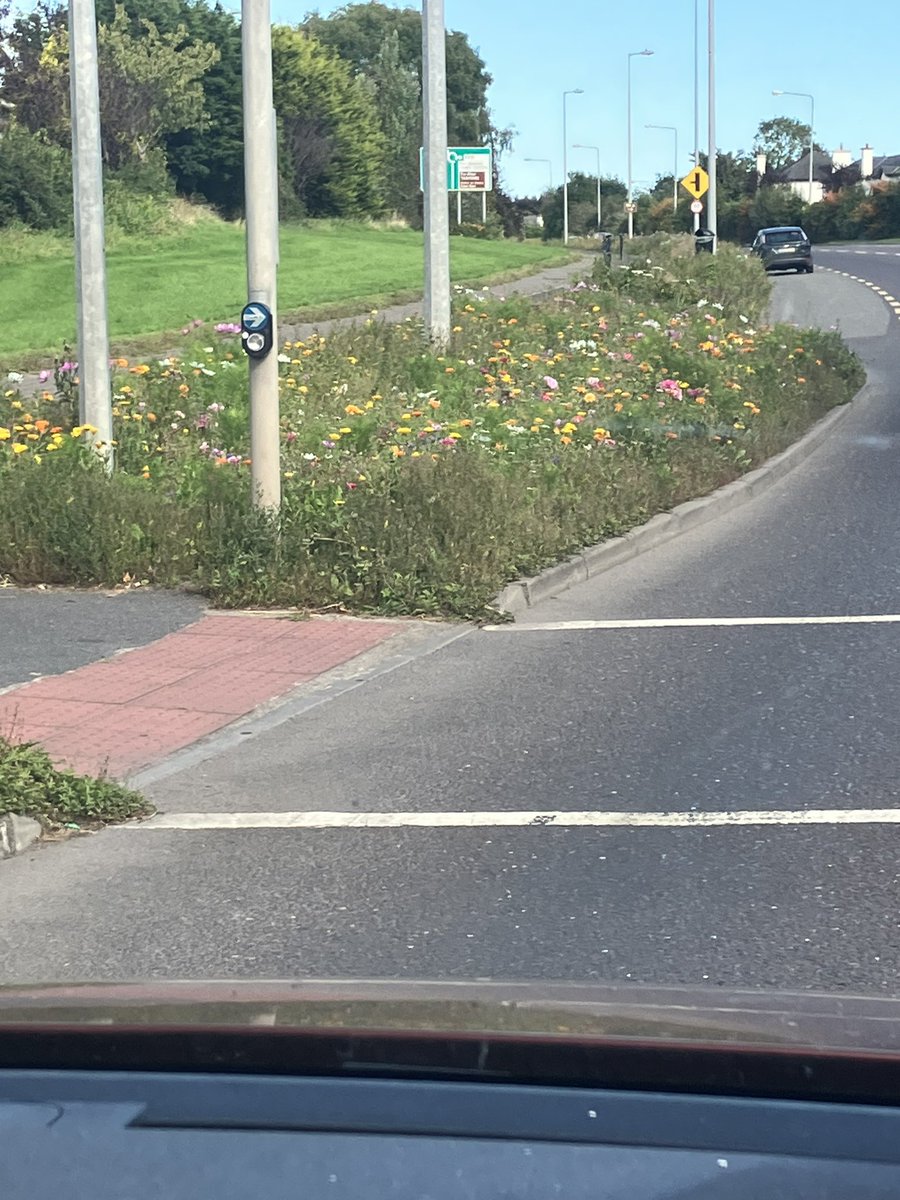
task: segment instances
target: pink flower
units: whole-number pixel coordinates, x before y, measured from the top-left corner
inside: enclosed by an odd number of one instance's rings
[[[675,380],[671,379],[665,379],[657,385],[656,390],[674,399],[679,400],[683,399],[683,390]]]
[[[595,377],[589,377],[586,379],[586,383],[589,387],[597,389],[600,385],[601,382],[599,378]]]
[[[291,430],[286,432],[285,437],[285,441],[288,443],[294,443],[297,439],[298,435],[295,431]]]
[[[627,352],[622,353],[622,359],[625,361],[633,361],[634,357],[633,353]]]
[[[548,375],[544,377],[544,382],[546,386],[550,391],[554,391],[558,389],[559,385],[557,380]]]

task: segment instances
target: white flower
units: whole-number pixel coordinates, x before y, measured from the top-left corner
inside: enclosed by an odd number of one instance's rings
[[[291,359],[289,355],[283,353],[279,353],[276,360],[280,363],[290,363]]]
[[[660,329],[660,323],[653,319],[646,319],[642,324],[646,327],[650,327],[656,330]]]
[[[744,324],[748,323],[749,318],[745,315],[743,314],[739,314],[739,320]]]
[[[697,309],[709,306],[709,301],[705,298],[698,301],[696,305]]]
[[[24,377],[22,373],[14,371],[10,371],[7,375],[7,380],[12,383],[20,383]]]

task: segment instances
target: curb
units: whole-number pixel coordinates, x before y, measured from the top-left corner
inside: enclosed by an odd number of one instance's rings
[[[865,384],[851,401],[832,410],[811,427],[800,439],[746,475],[700,498],[684,502],[668,512],[660,513],[641,526],[623,535],[595,545],[535,576],[514,581],[504,587],[491,603],[493,607],[514,617],[535,605],[660,545],[713,519],[734,510],[764,492],[802,462],[866,399],[870,384]]]
[[[30,818],[9,813],[0,815],[0,860],[22,853],[36,843],[42,835],[43,830],[39,822]]]

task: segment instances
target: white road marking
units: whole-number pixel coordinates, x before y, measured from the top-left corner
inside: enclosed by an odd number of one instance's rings
[[[410,828],[437,829],[557,827],[564,828],[686,828],[690,827],[900,824],[900,808],[878,809],[838,809],[632,812],[608,811],[344,812],[340,811],[296,812],[252,812],[170,813],[158,815],[143,822],[116,827],[123,832],[273,829],[289,830],[364,829],[391,829]]]
[[[526,622],[484,626],[482,631],[495,633],[559,632],[589,630],[615,630],[689,628],[832,625],[900,624],[900,614],[877,614],[871,615],[787,616],[705,617],[597,620],[578,620],[530,623]]]

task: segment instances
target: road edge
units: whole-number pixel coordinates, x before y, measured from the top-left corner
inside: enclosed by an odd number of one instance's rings
[[[669,511],[658,514],[644,524],[622,535],[591,546],[534,576],[515,580],[506,585],[492,601],[492,607],[514,617],[534,606],[708,522],[741,506],[765,491],[803,461],[857,408],[867,399],[871,385],[867,382],[850,401],[833,409],[818,421],[798,440],[747,474],[697,499],[686,501]]]

